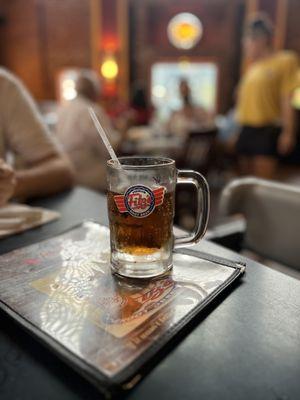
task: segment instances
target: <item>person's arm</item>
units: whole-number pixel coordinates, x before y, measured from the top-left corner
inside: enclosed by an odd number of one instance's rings
[[[0,158],[0,207],[4,205],[13,197],[16,183],[15,175],[14,171],[8,164],[4,162],[4,160]]]
[[[278,150],[280,154],[285,155],[292,151],[295,144],[296,139],[295,118],[295,111],[291,103],[291,95],[286,95],[282,97],[281,107],[282,109],[282,131],[279,138],[278,143]]]
[[[73,184],[73,177],[71,164],[67,158],[61,155],[54,155],[51,157],[43,160],[27,169],[19,170],[15,172],[16,183],[14,193],[14,198],[23,199],[50,195],[70,188]]]
[[[292,106],[291,99],[292,93],[297,85],[297,74],[299,66],[298,59],[297,55],[291,52],[285,56],[284,62],[282,65],[281,90],[281,109],[282,131],[279,138],[278,143],[278,152],[283,155],[285,155],[292,151],[295,144],[296,139],[295,118],[295,111]]]
[[[73,177],[71,165],[67,158],[62,153],[47,130],[35,105],[31,97],[20,81],[10,74],[7,74],[6,85],[2,94],[7,98],[5,105],[5,109],[1,111],[3,118],[3,127],[8,151],[11,151],[18,161],[21,167],[15,168],[16,180],[16,186],[14,196],[20,198],[27,198],[54,194],[62,190],[70,188],[73,182]]]

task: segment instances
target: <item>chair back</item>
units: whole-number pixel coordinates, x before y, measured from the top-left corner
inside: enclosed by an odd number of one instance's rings
[[[198,132],[191,132],[188,137],[185,146],[182,159],[180,162],[180,166],[187,168],[193,169],[202,173],[206,173],[209,168],[212,159],[213,147],[217,133],[216,129],[207,130]]]
[[[300,270],[300,188],[288,185],[250,177],[234,180],[225,187],[221,195],[219,206],[219,212],[220,216],[226,216],[234,214],[242,214],[246,220],[246,229],[244,241],[244,247],[255,252],[260,255],[283,264]]]

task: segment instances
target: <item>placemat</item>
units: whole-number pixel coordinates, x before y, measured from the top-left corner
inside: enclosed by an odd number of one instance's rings
[[[55,220],[60,217],[60,213],[50,210],[44,208],[28,206],[30,205],[11,203],[0,208],[0,239],[6,237],[40,226]]]

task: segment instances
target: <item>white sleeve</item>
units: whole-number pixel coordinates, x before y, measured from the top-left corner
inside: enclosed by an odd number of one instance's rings
[[[36,163],[43,159],[58,153],[58,148],[50,136],[30,95],[26,89],[20,81],[12,75],[8,75],[4,89],[0,95],[5,97],[2,102],[5,108],[1,110],[3,123],[3,127],[7,150],[11,151],[23,164],[28,165]]]

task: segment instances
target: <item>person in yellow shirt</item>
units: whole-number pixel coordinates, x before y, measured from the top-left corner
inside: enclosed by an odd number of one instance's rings
[[[274,51],[272,46],[273,38],[273,27],[268,17],[263,14],[258,14],[249,20],[246,26],[243,40],[244,52],[251,63],[239,84],[237,102],[237,119],[242,128],[237,143],[237,150],[240,160],[241,173],[258,176],[264,178],[273,178],[276,169],[278,156],[287,154],[292,150],[295,143],[294,112],[291,103],[292,90],[297,86],[298,57],[293,51]]]

